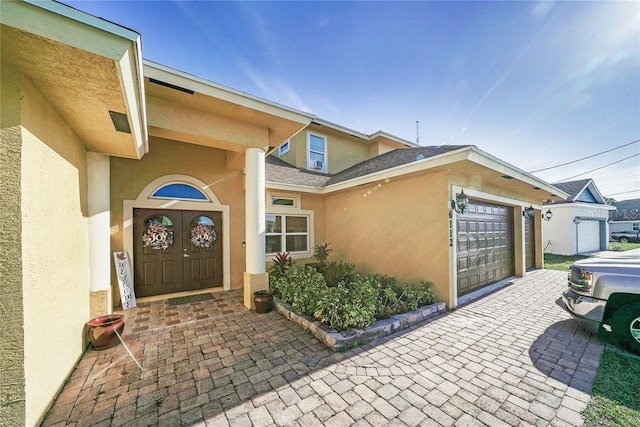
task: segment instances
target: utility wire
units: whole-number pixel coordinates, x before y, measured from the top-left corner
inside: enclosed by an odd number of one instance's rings
[[[567,180],[581,176],[607,167],[624,161],[640,155],[640,153],[638,153],[633,155],[619,160],[603,166],[582,173],[566,178],[562,179],[556,182],[568,181]]]
[[[598,156],[618,149],[640,142],[640,139],[633,141],[626,144],[621,145],[608,150],[604,151],[585,157],[572,161],[554,166],[541,169],[532,171],[528,173],[534,173],[554,169],[559,167],[564,166],[584,160]]]
[[[609,197],[624,194],[631,193],[635,192],[640,191],[640,188],[638,189],[622,192],[616,193],[605,196],[605,197]]]

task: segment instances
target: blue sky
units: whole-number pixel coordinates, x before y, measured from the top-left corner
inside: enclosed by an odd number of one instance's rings
[[[319,117],[365,133],[381,130],[415,142],[417,120],[421,145],[471,144],[524,170],[531,171],[571,161],[640,139],[640,2],[275,2],[63,1],[72,6],[140,32],[144,58],[238,90],[314,114]],[[593,178],[603,194],[621,200],[640,197],[640,155],[619,163],[572,179]],[[536,174],[547,182],[555,182],[640,153],[639,142],[601,156]]]

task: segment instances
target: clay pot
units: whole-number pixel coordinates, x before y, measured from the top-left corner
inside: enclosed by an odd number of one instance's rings
[[[116,330],[121,337],[124,329],[124,315],[118,314],[110,314],[97,317],[87,322],[86,327],[89,339],[93,350],[101,350],[113,347],[119,344],[120,341],[115,332]]]
[[[273,307],[273,292],[269,290],[260,291],[254,292],[254,302],[256,309],[256,313],[267,313],[271,311]]]

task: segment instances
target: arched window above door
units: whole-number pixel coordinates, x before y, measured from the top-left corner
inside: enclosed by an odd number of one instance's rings
[[[151,196],[151,198],[188,200],[195,201],[210,201],[208,197],[199,189],[191,185],[183,183],[169,183],[158,188]]]

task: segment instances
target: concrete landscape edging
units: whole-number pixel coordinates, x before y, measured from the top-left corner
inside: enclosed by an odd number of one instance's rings
[[[291,306],[274,298],[274,306],[276,311],[286,318],[308,330],[321,342],[334,351],[342,351],[364,343],[370,342],[407,328],[445,311],[447,306],[443,301],[420,307],[417,310],[395,315],[387,319],[380,320],[365,328],[355,328],[340,332],[330,328],[326,325],[310,317],[298,314],[292,311]]]

